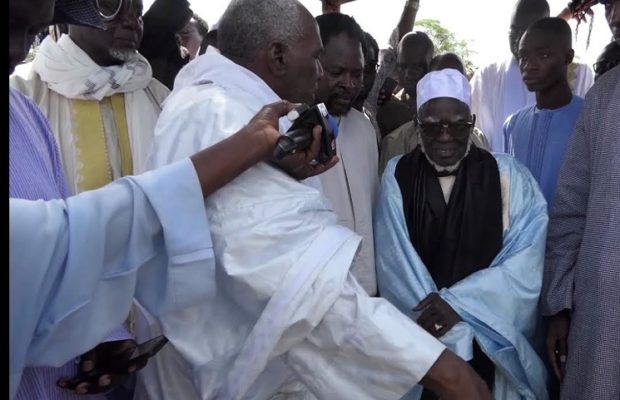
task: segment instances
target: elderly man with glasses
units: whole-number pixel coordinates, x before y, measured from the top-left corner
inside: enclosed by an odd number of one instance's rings
[[[537,328],[540,320],[537,310],[538,299],[542,281],[545,235],[548,220],[545,200],[531,174],[514,158],[501,154],[492,154],[471,144],[475,119],[470,110],[471,90],[466,77],[453,68],[427,73],[417,85],[417,114],[421,143],[409,153],[391,160],[384,173],[374,224],[379,293],[464,359],[480,374],[499,399],[516,398],[547,399],[546,367],[538,354]],[[435,399],[430,393],[416,386],[406,399]]]

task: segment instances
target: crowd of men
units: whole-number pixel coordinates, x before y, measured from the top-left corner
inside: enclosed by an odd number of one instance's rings
[[[143,16],[143,0],[9,0],[9,84],[10,316],[9,399],[370,399],[618,400],[620,395],[620,0],[575,0],[553,18],[546,0],[516,0],[508,40],[512,56],[481,68],[470,78],[458,54],[437,52],[428,34],[414,30],[420,0],[407,0],[386,50],[340,7],[349,0],[322,0],[324,13],[315,18],[298,0],[233,0],[213,27],[192,11],[187,0],[157,0]],[[338,126],[333,158],[317,162],[323,129],[314,126],[309,146],[277,160],[273,155],[277,142],[290,127],[300,104],[323,104]],[[604,12],[613,38],[593,67],[576,61],[569,19],[581,18],[594,10]],[[137,345],[164,334],[168,344],[136,359]],[[22,63],[37,37],[43,37],[32,62]],[[47,34],[53,25],[63,34]]]

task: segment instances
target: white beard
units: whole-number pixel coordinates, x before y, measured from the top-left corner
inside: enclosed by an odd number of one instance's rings
[[[427,160],[433,167],[437,172],[446,172],[451,173],[457,170],[460,165],[462,161],[469,153],[472,143],[471,136],[468,140],[466,150],[462,157],[455,163],[451,165],[447,166],[441,166],[434,162],[428,155],[425,149],[424,142],[420,140],[421,149],[425,156]]]
[[[114,49],[114,48],[109,50],[109,54],[115,59],[123,62],[127,62],[132,60],[137,57],[137,53],[138,54],[136,50],[120,49]]]

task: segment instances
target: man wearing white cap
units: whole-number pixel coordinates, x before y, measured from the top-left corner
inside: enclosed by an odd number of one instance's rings
[[[421,139],[420,145],[410,152],[389,162],[384,174],[375,217],[376,266],[380,294],[471,364],[493,390],[497,399],[520,398],[547,399],[545,366],[537,354],[538,344],[535,339],[538,325],[537,303],[541,285],[545,234],[548,220],[545,201],[535,181],[525,167],[508,155],[490,153],[472,145],[471,133],[476,120],[470,110],[471,98],[470,87],[465,77],[456,70],[447,69],[428,73],[417,85],[417,102]],[[416,386],[406,399],[433,399],[433,395]]]

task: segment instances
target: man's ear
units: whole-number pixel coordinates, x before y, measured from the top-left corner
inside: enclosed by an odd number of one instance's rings
[[[565,64],[568,65],[572,63],[574,58],[575,53],[573,49],[569,49],[566,54],[566,57]]]
[[[286,75],[287,66],[288,60],[287,47],[281,43],[277,42],[273,42],[268,46],[267,55],[267,64],[270,71],[274,76],[279,77]]]

